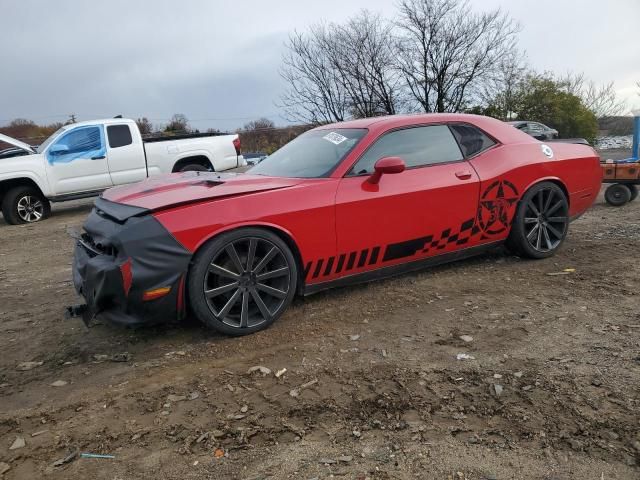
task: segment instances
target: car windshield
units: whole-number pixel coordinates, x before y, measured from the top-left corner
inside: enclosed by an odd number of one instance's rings
[[[367,133],[367,129],[324,129],[306,132],[267,157],[261,162],[249,170],[248,173],[262,175],[284,177],[307,178],[320,178],[328,176],[336,167]]]
[[[37,151],[39,154],[43,153],[46,149],[59,135],[60,134],[68,128],[66,127],[62,127],[59,129],[49,137],[45,141],[45,142],[40,145],[37,149]]]

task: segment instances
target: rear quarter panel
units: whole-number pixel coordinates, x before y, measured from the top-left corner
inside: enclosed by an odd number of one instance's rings
[[[570,216],[575,217],[583,213],[592,205],[598,195],[602,179],[602,171],[597,154],[590,146],[582,145],[555,143],[549,146],[554,154],[550,159],[543,153],[542,146],[546,144],[536,142],[501,145],[470,161],[481,179],[481,197],[496,180],[506,180],[514,186],[519,198],[533,185],[546,180],[555,181],[564,187],[568,195]]]

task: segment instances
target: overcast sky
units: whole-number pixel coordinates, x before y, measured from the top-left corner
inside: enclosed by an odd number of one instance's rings
[[[122,114],[127,117],[147,116],[155,123],[166,122],[173,113],[184,113],[195,127],[232,129],[260,116],[269,117],[278,124],[286,123],[276,104],[284,86],[278,74],[284,43],[290,31],[301,30],[321,19],[340,22],[364,7],[393,19],[397,12],[394,0],[327,0],[310,2],[298,0],[255,1],[185,0],[120,0],[98,1],[70,0],[2,0],[0,57],[3,68],[0,77],[0,125],[16,117],[33,119],[39,123],[65,121],[72,112],[82,120]],[[538,70],[581,72],[598,82],[614,81],[620,97],[627,99],[630,108],[640,108],[635,82],[640,80],[640,0],[470,0],[475,9],[502,8],[521,24],[520,45],[527,53],[530,64]]]

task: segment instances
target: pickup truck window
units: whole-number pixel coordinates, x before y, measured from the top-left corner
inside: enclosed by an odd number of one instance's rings
[[[106,150],[102,132],[102,127],[98,126],[86,126],[73,129],[64,134],[51,145],[47,152],[47,160],[50,164],[59,163],[68,163],[78,159],[87,159],[106,155]]]
[[[306,132],[290,142],[266,158],[247,172],[253,174],[294,178],[318,178],[327,177],[357,144],[368,131],[364,129],[332,129],[330,130],[317,130]]]
[[[107,134],[110,148],[116,148],[126,146],[132,144],[132,137],[130,129],[128,125],[112,125],[107,127]]]
[[[38,154],[42,154],[53,141],[63,132],[69,128],[67,127],[61,127],[61,128],[57,130],[57,131],[47,138],[47,140],[40,145],[37,150]]]

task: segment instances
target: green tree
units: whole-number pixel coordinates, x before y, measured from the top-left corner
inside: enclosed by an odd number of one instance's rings
[[[537,121],[557,129],[561,138],[582,137],[593,143],[597,133],[598,126],[596,116],[583,103],[579,97],[567,91],[564,82],[556,80],[551,75],[529,75],[523,79],[517,96],[516,107],[518,118],[524,120]]]

